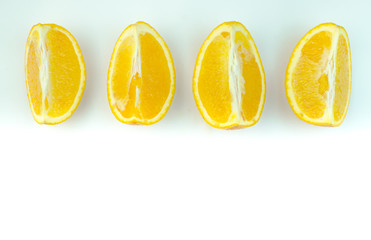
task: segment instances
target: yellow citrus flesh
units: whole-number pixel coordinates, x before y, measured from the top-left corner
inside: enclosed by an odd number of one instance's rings
[[[166,44],[159,34],[150,26],[143,22],[137,22],[124,30],[117,42],[114,49],[109,69],[107,86],[109,103],[113,113],[118,120],[125,123],[140,124],[152,124],[157,122],[163,118],[171,105],[175,90],[175,73],[173,61],[169,50]]]
[[[25,72],[28,95],[29,100],[34,119],[41,124],[56,124],[64,121],[70,117],[76,109],[82,97],[86,80],[86,74],[84,61],[79,47],[75,39],[66,29],[54,24],[37,24],[32,28],[27,41],[25,59]]]
[[[252,126],[258,121],[261,115],[264,104],[266,91],[265,76],[263,68],[258,51],[250,34],[242,24],[237,22],[226,22],[215,28],[205,41],[202,46],[197,58],[193,79],[193,91],[195,100],[201,114],[206,122],[212,126],[218,128],[238,128]]]
[[[285,84],[287,98],[295,114],[304,121],[309,123],[318,125],[339,126],[343,121],[345,117],[349,103],[351,88],[351,61],[349,40],[345,29],[332,23],[325,23],[314,28],[303,37],[296,47],[292,55],[287,68]]]

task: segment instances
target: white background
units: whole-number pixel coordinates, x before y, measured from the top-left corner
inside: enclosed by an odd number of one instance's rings
[[[0,240],[112,239],[139,240],[270,239],[327,239],[371,239],[371,159],[370,155],[371,85],[370,65],[371,45],[371,1],[324,1],[307,1],[231,1],[171,0],[143,1],[72,1],[2,1],[0,8]],[[259,50],[266,74],[267,96],[261,120],[254,127],[230,131],[214,129],[204,122],[194,102],[191,88],[194,63],[203,41],[217,24],[233,20],[242,22],[251,33]],[[172,106],[164,119],[153,126],[132,126],[119,123],[110,111],[106,94],[106,76],[114,44],[122,31],[130,24],[140,20],[148,22],[159,32],[168,44],[174,59],[177,77],[177,88]],[[324,22],[333,22],[346,28],[351,42],[353,70],[352,96],[347,116],[341,127],[331,128],[314,126],[301,121],[295,116],[287,102],[284,89],[284,77],[287,64],[293,49],[302,36],[313,27]],[[39,125],[33,120],[28,102],[24,77],[24,53],[27,36],[32,26],[40,22],[58,24],[68,29],[76,38],[82,50],[87,69],[87,85],[81,102],[73,116],[64,123],[54,126]]]

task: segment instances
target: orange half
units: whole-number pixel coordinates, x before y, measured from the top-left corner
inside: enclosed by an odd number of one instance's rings
[[[35,120],[40,124],[56,124],[64,121],[70,117],[76,109],[82,97],[84,91],[86,80],[86,74],[85,65],[80,48],[72,34],[62,27],[54,24],[36,24],[31,30],[27,40],[25,56],[25,74],[28,97],[32,113]]]
[[[210,125],[217,128],[238,128],[251,126],[258,122],[264,106],[266,90],[265,75],[259,54],[253,39],[247,29],[240,22],[226,22],[215,28],[205,41],[202,46],[197,58],[193,79],[193,93],[198,108],[205,121]]]
[[[175,70],[171,54],[165,42],[157,32],[149,24],[142,22],[138,22],[126,28],[119,38],[115,46],[109,67],[107,87],[109,104],[114,115],[118,120],[124,123],[139,124],[152,124],[158,122],[164,117],[170,106],[175,92]]]
[[[289,62],[287,69],[285,82],[287,99],[296,116],[305,122],[317,125],[338,126],[344,121],[347,111],[349,105],[351,89],[351,57],[350,46],[348,36],[344,28],[332,23],[324,23],[310,30],[300,41],[294,50]]]

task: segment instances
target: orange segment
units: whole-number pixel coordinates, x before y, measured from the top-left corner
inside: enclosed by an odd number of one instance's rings
[[[69,118],[76,109],[81,99],[84,90],[86,78],[85,66],[80,49],[75,39],[66,29],[54,24],[38,24],[32,28],[27,41],[25,59],[26,82],[29,100],[33,115],[36,121],[41,124],[56,124],[64,121]]]
[[[108,75],[108,97],[110,106],[113,113],[118,120],[125,123],[152,124],[159,121],[164,117],[170,106],[175,92],[175,73],[173,61],[169,50],[161,36],[150,26],[143,22],[139,22],[126,28],[117,42],[113,52]]]
[[[42,66],[42,62],[40,54],[38,54],[38,49],[39,35],[37,31],[33,31],[30,35],[28,45],[28,55],[26,52],[26,80],[29,100],[31,105],[32,113],[33,111],[34,116],[40,116],[41,114],[42,99],[42,95],[40,79],[40,66]]]
[[[248,31],[241,23],[235,22],[227,22],[216,27],[203,44],[197,58],[193,80],[193,91],[196,103],[199,109],[201,114],[207,123],[216,128],[224,128],[245,127],[254,125],[260,118],[264,104],[265,98],[265,77],[259,54],[252,38]]]
[[[296,115],[301,119],[309,123],[320,125],[338,126],[344,120],[349,103],[351,84],[351,71],[350,50],[348,38],[344,28],[331,23],[327,23],[320,25],[309,31],[297,45],[292,55],[287,69],[286,78],[286,95],[291,106]]]
[[[160,113],[168,98],[173,93],[171,92],[172,82],[171,69],[174,67],[169,67],[168,60],[163,48],[155,37],[149,33],[144,33],[146,34],[140,35],[141,51],[142,77],[145,81],[141,81],[142,86],[139,87],[140,91],[139,98],[140,96],[140,101],[139,105],[144,119],[153,119]]]
[[[337,63],[336,67],[335,86],[334,107],[333,112],[334,110],[334,122],[339,125],[344,120],[347,110],[349,104],[351,81],[351,64],[349,43],[347,39],[347,35],[341,35],[339,37],[337,49],[337,57],[336,55]]]
[[[235,42],[237,49],[237,55],[242,64],[242,79],[251,79],[250,81],[245,81],[245,85],[243,89],[242,96],[242,109],[243,119],[253,119],[259,111],[262,95],[266,94],[262,92],[265,90],[265,82],[260,80],[264,78],[264,71],[263,73],[260,61],[258,63],[254,55],[253,56],[255,45],[249,44],[244,40],[245,38],[241,31],[236,32]],[[255,82],[253,79],[256,79]]]
[[[132,96],[135,92],[135,88],[133,88],[134,84],[132,84],[132,89],[129,93],[130,86],[128,82],[131,76],[131,69],[133,68],[134,64],[132,60],[135,52],[136,46],[135,40],[133,36],[129,36],[123,39],[116,53],[116,59],[115,64],[111,62],[111,66],[117,70],[112,72],[111,79],[122,79],[122,81],[111,81],[111,86],[114,90],[112,98],[116,99],[114,105],[115,109],[117,109],[124,117],[129,118],[131,117],[131,113],[133,110],[134,103],[135,98],[129,98],[129,94],[130,92]],[[134,83],[137,81],[133,81]]]
[[[229,106],[231,101],[231,95],[229,89],[228,75],[229,57],[229,44],[230,34],[227,33],[215,37],[214,41],[211,42],[206,50],[204,57],[202,61],[202,66],[200,70],[199,77],[198,86],[200,99],[203,104],[205,109],[210,117],[216,121],[223,123],[227,122],[231,113],[231,107]]]

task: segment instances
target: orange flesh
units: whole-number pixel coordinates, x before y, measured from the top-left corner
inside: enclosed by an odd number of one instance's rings
[[[326,101],[327,101],[325,93],[329,88],[327,72],[325,72],[328,61],[331,46],[332,36],[329,32],[323,31],[313,36],[303,47],[301,53],[302,54],[294,70],[292,81],[292,86],[295,93],[295,99],[300,109],[310,118],[318,118],[322,117],[326,109]]]
[[[38,32],[33,32],[32,37],[33,40],[31,40],[29,48],[29,53],[27,57],[28,66],[27,67],[27,72],[28,80],[27,78],[28,83],[30,100],[32,103],[35,114],[39,115],[41,114],[42,98],[41,86],[39,78],[39,62],[41,61],[40,56],[38,52],[37,43],[39,37],[37,33]]]

